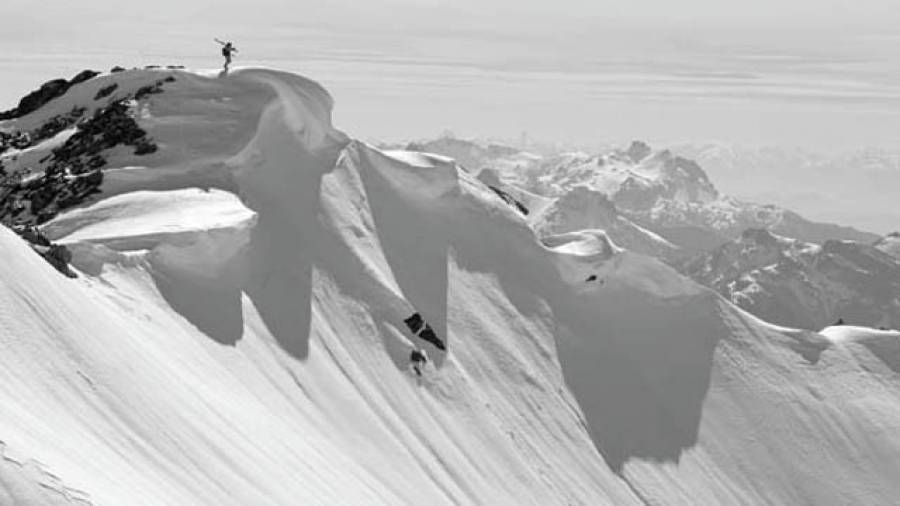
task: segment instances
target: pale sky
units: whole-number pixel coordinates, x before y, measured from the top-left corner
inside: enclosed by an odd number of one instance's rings
[[[236,1],[154,0],[151,5],[113,0],[62,1],[2,0],[0,108],[12,107],[21,95],[52,77],[70,76],[86,66],[105,70],[114,65],[180,64],[207,69],[221,64],[214,36],[234,40],[241,51],[236,65],[269,65],[299,72],[324,83],[336,98],[336,121],[340,127],[363,138],[391,140],[428,137],[450,128],[459,135],[514,138],[525,130],[534,138],[592,144],[622,142],[638,137],[654,142],[709,140],[755,144],[780,143],[818,149],[870,145],[897,148],[900,119],[900,9],[893,8],[894,0],[760,0],[735,2],[718,0],[559,0],[539,2],[524,0],[369,0]]]

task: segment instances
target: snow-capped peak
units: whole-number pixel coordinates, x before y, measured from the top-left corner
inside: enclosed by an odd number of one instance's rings
[[[586,185],[609,196],[613,201],[626,207],[651,206],[659,199],[671,199],[683,202],[705,202],[715,198],[718,194],[701,168],[691,161],[674,155],[666,150],[655,152],[645,143],[636,141],[627,149],[599,155],[569,154],[547,160],[542,165],[551,169],[544,175],[537,178],[541,186],[557,195],[578,185]]]

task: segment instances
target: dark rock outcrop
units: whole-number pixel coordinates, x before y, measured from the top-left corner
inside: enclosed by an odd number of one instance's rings
[[[420,313],[416,312],[404,320],[404,322],[410,330],[412,334],[432,344],[440,350],[445,351],[446,347],[444,343],[437,335],[432,328],[423,318]]]
[[[45,83],[38,89],[30,93],[21,99],[17,107],[4,112],[0,112],[0,120],[12,119],[23,116],[39,108],[51,100],[64,94],[69,88],[68,82],[64,79],[56,79]]]
[[[404,320],[404,322],[412,333],[415,334],[419,332],[422,328],[424,324],[424,320],[419,313],[415,313]]]
[[[86,110],[85,108],[76,106],[68,113],[55,116],[43,124],[31,134],[31,145],[43,140],[55,136],[55,135],[78,122],[83,116]]]
[[[69,265],[72,259],[72,253],[66,246],[57,244],[51,244],[42,254],[43,258],[61,273],[72,278],[76,277],[75,273],[70,269]]]
[[[9,149],[24,149],[30,146],[32,143],[31,135],[29,133],[20,131],[8,132],[0,131],[0,155]]]
[[[69,265],[72,259],[72,253],[66,246],[53,243],[35,226],[26,225],[24,226],[16,226],[11,229],[30,244],[33,250],[39,254],[43,258],[51,265],[61,273],[71,278],[78,277],[71,269]]]
[[[418,335],[418,337],[432,344],[440,350],[445,351],[446,349],[444,342],[437,336],[430,325],[426,323],[424,328]]]
[[[99,72],[87,69],[80,72],[74,77],[68,83],[70,87],[93,78],[99,74]]]
[[[626,154],[632,162],[637,163],[641,161],[651,154],[652,150],[650,146],[644,142],[636,140],[632,142],[628,149],[626,150]]]
[[[94,100],[98,100],[106,97],[113,93],[118,87],[118,83],[113,83],[110,85],[102,88],[95,94]]]
[[[117,146],[131,146],[138,157],[158,151],[158,146],[136,122],[131,111],[132,100],[162,92],[163,84],[176,80],[171,75],[141,89],[132,96],[127,96],[95,110],[94,114],[85,119],[86,108],[77,107],[68,113],[51,118],[33,132],[0,132],[0,153],[10,148],[24,149],[75,124],[76,130],[68,139],[40,161],[43,170],[31,176],[30,170],[21,170],[12,174],[0,173],[0,223],[24,225],[41,224],[53,218],[63,209],[80,204],[93,194],[98,192],[103,180],[102,168],[106,165],[105,152]],[[73,81],[88,79],[96,74],[81,73]],[[101,90],[115,90],[117,85],[113,84]]]
[[[523,204],[517,200],[508,193],[494,186],[488,186],[490,189],[509,205],[514,207],[522,214],[527,216],[529,213],[529,209]]]
[[[135,93],[134,98],[138,100],[142,99],[149,95],[154,94],[162,93],[162,87],[163,81],[161,80],[151,85],[144,86],[138,89]]]
[[[17,107],[0,113],[0,120],[12,119],[24,116],[40,108],[50,101],[63,95],[73,86],[79,84],[92,78],[100,73],[92,70],[84,70],[68,81],[65,79],[56,79],[46,82],[38,89],[30,93],[21,99]]]

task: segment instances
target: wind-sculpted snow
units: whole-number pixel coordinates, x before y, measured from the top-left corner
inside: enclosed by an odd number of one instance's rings
[[[680,253],[679,248],[656,234],[638,225],[623,215],[611,201],[602,193],[579,185],[544,208],[531,219],[535,230],[541,236],[561,233],[570,231],[595,228],[604,230],[619,244],[629,250],[665,259],[672,259]]]
[[[900,331],[892,330],[877,330],[865,327],[849,326],[835,326],[822,329],[821,334],[839,345],[850,345],[854,344],[861,345],[874,357],[878,359],[887,367],[895,373],[900,373]]]
[[[0,229],[0,436],[8,451],[42,464],[58,486],[93,504],[792,504],[890,503],[898,494],[900,396],[897,375],[884,363],[819,334],[771,327],[652,258],[624,250],[606,233],[594,229],[538,238],[523,215],[453,159],[409,151],[383,151],[352,139],[330,125],[331,96],[319,85],[299,76],[263,69],[243,69],[219,79],[186,73],[150,103],[140,121],[161,148],[145,160],[120,154],[108,171],[98,200],[61,214],[43,228],[72,249],[79,279],[63,278],[11,232]],[[0,463],[0,497],[24,504],[41,503],[27,471]],[[411,350],[424,347],[431,360],[420,379],[408,369]]]

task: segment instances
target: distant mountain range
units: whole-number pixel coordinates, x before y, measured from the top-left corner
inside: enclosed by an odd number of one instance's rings
[[[478,143],[454,138],[442,138],[413,144],[409,147],[454,157],[474,173],[486,168],[494,170],[502,182],[551,199],[566,199],[554,207],[567,209],[545,214],[549,222],[537,226],[556,233],[579,230],[586,225],[601,225],[608,222],[613,215],[626,217],[633,224],[657,235],[681,251],[682,256],[713,248],[739,236],[747,228],[765,228],[779,234],[821,244],[830,239],[859,241],[869,243],[879,239],[877,235],[841,225],[811,221],[785,208],[748,202],[722,194],[697,162],[665,150],[654,151],[647,143],[636,141],[626,149],[600,154],[570,153],[539,155],[496,144],[483,146]],[[655,255],[660,250],[655,247],[642,247],[645,237],[636,242],[611,232],[610,236],[627,248]],[[609,203],[592,205],[585,189],[605,195]],[[578,201],[586,207],[580,212],[571,206]],[[572,191],[579,192],[574,196],[566,197]]]
[[[896,196],[884,188],[900,188],[900,152],[883,149],[868,148],[834,153],[816,153],[797,148],[777,146],[752,147],[738,146],[725,143],[696,143],[670,146],[674,153],[697,161],[715,181],[720,190],[746,200],[783,206],[814,220],[847,223],[881,233],[896,230],[900,221],[900,210],[895,203]]]
[[[680,270],[697,281],[713,288],[735,304],[768,321],[785,326],[813,329],[820,329],[841,319],[847,323],[872,326],[900,327],[900,260],[875,246],[849,241],[830,240],[818,245],[776,235],[761,229],[748,229],[739,238],[686,262]]]

